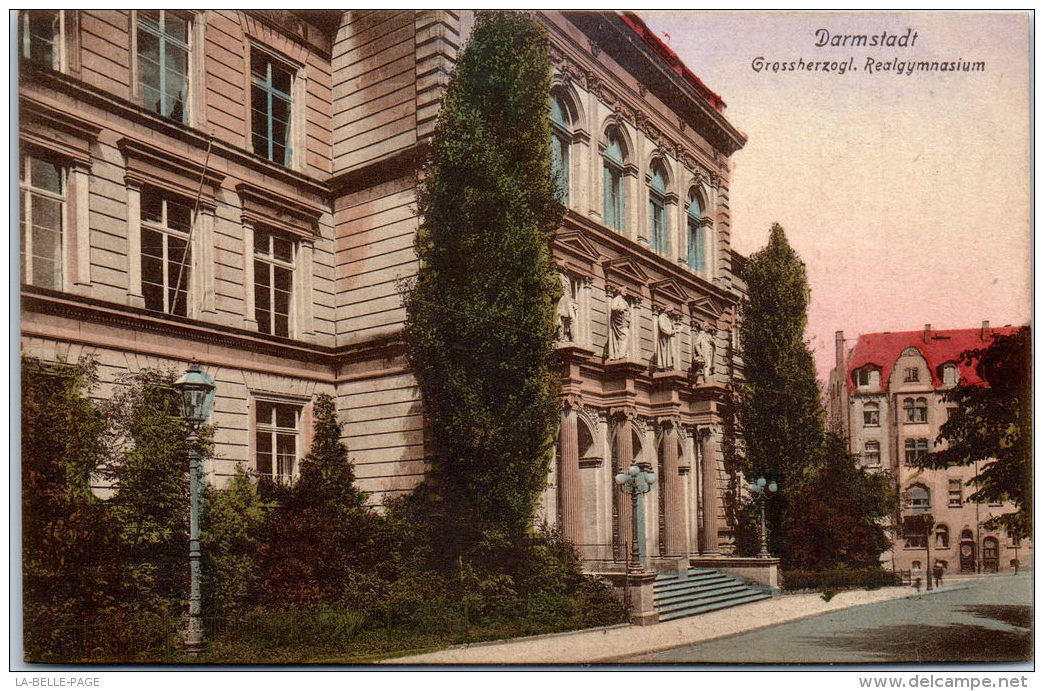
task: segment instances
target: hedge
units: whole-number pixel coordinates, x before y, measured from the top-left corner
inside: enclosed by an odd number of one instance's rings
[[[782,588],[789,591],[813,589],[818,590],[833,590],[845,588],[865,588],[869,589],[900,584],[897,575],[889,571],[872,569],[864,569],[808,570],[800,570],[782,571],[780,575]]]

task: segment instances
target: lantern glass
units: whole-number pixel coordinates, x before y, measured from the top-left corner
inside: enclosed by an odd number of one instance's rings
[[[760,487],[765,487],[766,483],[766,479],[763,477],[759,477],[757,481],[757,485]]]
[[[632,476],[637,476],[640,471],[639,467],[637,465],[633,465],[629,468],[628,473]]]
[[[776,482],[771,482],[768,487],[770,492],[776,492],[778,488],[778,486]]]
[[[194,361],[186,372],[174,385],[179,390],[183,417],[192,424],[198,425],[204,423],[208,420],[213,409],[215,386],[212,378],[204,372],[202,366]]]
[[[620,473],[615,476],[616,483],[621,485],[625,483],[627,479],[628,475],[624,473]]]

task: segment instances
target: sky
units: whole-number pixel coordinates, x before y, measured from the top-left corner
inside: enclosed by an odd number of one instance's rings
[[[824,382],[834,362],[834,331],[844,330],[847,349],[861,332],[918,330],[928,323],[939,329],[1028,323],[1031,316],[1031,244],[1029,20],[1026,14],[882,13],[640,12],[641,17],[726,104],[725,116],[750,139],[734,157],[730,192],[733,248],[747,256],[765,245],[772,222],[779,222],[807,267],[812,294],[806,335],[815,353],[819,377]],[[867,72],[867,57],[881,62],[906,61],[986,62],[984,72]],[[756,57],[768,63],[854,61],[855,69],[845,72],[754,70]],[[882,32],[907,37],[906,47],[831,46],[846,35],[880,36]],[[816,47],[819,29],[828,31],[828,46]]]

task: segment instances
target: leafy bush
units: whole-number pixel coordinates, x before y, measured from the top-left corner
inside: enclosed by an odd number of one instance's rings
[[[848,588],[859,588],[874,589],[886,586],[898,585],[894,573],[881,569],[845,569],[812,571],[808,570],[790,570],[781,572],[780,577],[782,588],[789,591],[813,589],[827,591]]]

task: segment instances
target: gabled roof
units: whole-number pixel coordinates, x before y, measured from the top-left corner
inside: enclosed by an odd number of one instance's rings
[[[983,382],[974,368],[959,359],[963,351],[987,347],[996,335],[1011,335],[1018,329],[1011,327],[986,329],[984,340],[982,329],[930,330],[926,339],[924,330],[862,334],[849,354],[846,371],[846,383],[850,391],[855,389],[853,373],[870,365],[881,370],[882,389],[887,387],[895,362],[906,348],[915,348],[922,354],[928,365],[933,386],[941,387],[941,365],[952,362],[958,365],[960,379],[966,384],[977,384]]]

